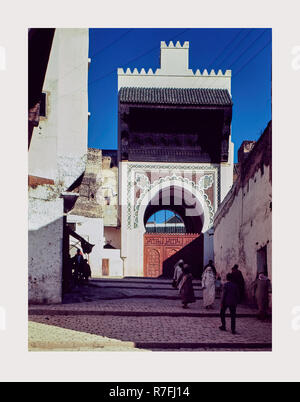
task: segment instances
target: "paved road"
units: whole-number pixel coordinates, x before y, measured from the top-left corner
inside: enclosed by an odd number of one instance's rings
[[[186,350],[190,351],[215,350],[271,350],[271,322],[261,322],[256,319],[256,312],[244,306],[238,308],[237,335],[232,335],[230,331],[224,333],[219,330],[220,320],[218,316],[220,300],[216,300],[214,309],[208,311],[203,308],[202,295],[199,288],[196,292],[198,299],[188,310],[183,310],[176,290],[170,289],[170,281],[144,280],[133,279],[111,281],[106,279],[94,281],[88,286],[81,287],[71,294],[67,295],[65,304],[48,306],[30,306],[29,313],[30,325],[35,325],[34,329],[29,329],[29,345],[32,350],[108,350],[153,350]],[[86,333],[86,344],[81,342]],[[48,342],[46,327],[49,331],[49,337]],[[65,337],[61,331],[67,331]],[[91,339],[90,336],[99,337]],[[103,342],[103,347],[98,346]]]

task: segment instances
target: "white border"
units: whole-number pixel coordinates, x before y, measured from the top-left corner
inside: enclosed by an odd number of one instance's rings
[[[191,0],[185,3],[174,0],[143,2],[139,0],[102,2],[88,0],[76,4],[71,0],[54,0],[42,4],[38,1],[28,0],[24,2],[10,0],[1,2],[0,44],[6,48],[6,71],[0,71],[1,94],[0,99],[2,135],[1,175],[1,236],[2,242],[0,296],[0,305],[6,306],[7,330],[0,333],[0,380],[6,381],[204,381],[300,381],[299,363],[300,331],[293,330],[293,309],[300,304],[299,232],[300,208],[289,209],[299,198],[299,103],[300,71],[295,69],[293,49],[300,44],[299,1],[280,2],[255,0],[244,2],[231,0],[210,2]],[[28,26],[88,27],[273,27],[273,186],[273,242],[274,246],[273,269],[273,313],[273,353],[188,353],[87,353],[27,353],[27,197],[26,191],[27,167],[27,31]]]

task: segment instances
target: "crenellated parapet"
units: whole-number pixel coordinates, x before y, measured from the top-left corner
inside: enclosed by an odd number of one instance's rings
[[[137,68],[135,68],[132,72],[130,68],[127,68],[124,72],[124,69],[122,68],[118,68],[118,75],[153,75],[155,74],[151,68],[149,68],[147,73],[143,67],[139,72]]]
[[[149,76],[158,75],[156,76],[161,75],[160,73],[160,69],[156,69],[154,73],[152,69],[153,68],[149,68],[147,72],[143,67],[140,71],[136,68],[132,69],[128,68],[124,70],[123,68],[118,68],[118,75],[130,75],[128,76],[137,75],[137,76],[144,75],[151,75]],[[209,73],[205,68],[201,73],[200,69],[195,70],[197,71],[190,70],[192,75],[196,77],[201,76],[208,77],[206,76],[214,77],[218,76],[227,77],[231,77],[231,70],[226,70],[224,73],[223,71],[219,69],[217,74],[213,68]]]
[[[178,40],[175,45],[174,45],[173,41],[170,41],[168,46],[165,41],[161,41],[161,49],[170,48],[183,48],[188,49],[189,47],[189,42],[187,41],[184,42],[182,46]]]
[[[118,68],[118,90],[122,87],[167,88],[212,88],[227,89],[231,94],[231,70],[224,71],[220,70],[216,71],[213,69],[209,71],[206,69],[202,70],[198,69],[194,71],[189,68],[189,42],[185,41],[182,45],[178,40],[176,43],[162,41],[160,48],[160,67],[155,70],[151,68],[147,70],[143,68],[139,70],[137,68],[131,69]]]

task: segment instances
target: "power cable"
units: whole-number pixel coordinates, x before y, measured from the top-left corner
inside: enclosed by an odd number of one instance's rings
[[[132,28],[128,30],[119,37],[113,41],[109,44],[105,46],[98,51],[89,57],[93,58],[102,52],[115,44],[121,40],[128,34],[132,31],[133,31],[133,28]]]
[[[235,60],[229,67],[230,69],[246,52],[263,36],[267,31],[267,29],[266,29],[252,42],[251,43]]]
[[[142,58],[151,53],[155,50],[157,50],[157,46],[155,46],[142,54],[131,59],[124,63],[121,64],[126,65],[127,65]],[[115,72],[117,67],[114,67],[114,69],[102,76],[90,82],[88,85],[90,85],[103,79]],[[191,29],[189,28],[187,29],[186,29],[169,39],[167,40],[170,41],[171,41],[184,33],[189,30]]]
[[[252,28],[251,30],[246,33],[238,43],[229,54],[230,55],[228,55],[222,59],[222,61],[218,64],[221,65],[222,65],[227,58],[227,61],[229,57],[234,54],[235,50],[238,49],[242,42],[249,37],[254,29]]]
[[[255,43],[260,39],[267,30],[268,29],[266,29],[241,53],[229,67],[230,68],[249,50],[252,46]],[[250,58],[234,75],[235,78],[240,71],[240,70],[244,68],[269,44],[273,40],[270,40],[267,44]],[[217,81],[218,77],[216,76],[212,81],[211,79],[211,84],[206,88],[212,88],[212,85]],[[194,88],[196,84],[197,83],[195,83]]]
[[[129,60],[124,63],[121,64],[125,65],[131,63],[149,54],[155,50],[157,50],[157,46],[155,46],[142,54],[134,58]],[[114,67],[114,69],[103,75],[88,83],[87,85],[88,87],[96,82],[100,81],[100,80],[104,79],[113,73],[116,72],[117,67]],[[180,36],[189,30],[191,29],[189,28],[185,29],[184,30],[168,39],[167,41],[171,41]],[[66,96],[81,90],[85,90],[85,88],[78,88],[75,90],[59,96],[58,98],[62,98]]]
[[[230,45],[234,43],[235,41],[240,35],[243,31],[243,29],[241,29],[233,39],[229,41],[229,42],[217,56],[209,63],[207,69],[209,70],[216,61],[230,46]]]
[[[235,74],[235,78],[252,60],[254,59],[269,45],[271,44],[272,40],[269,40],[266,44],[247,61]]]
[[[131,28],[124,33],[109,44],[105,46],[93,54],[88,57],[92,59],[94,58],[102,52],[107,49],[114,45],[121,40],[134,29],[132,28]],[[61,77],[57,78],[54,82],[57,82],[59,79],[60,81],[62,80],[69,75],[74,71],[83,66],[87,64],[87,61],[86,61],[84,62],[83,62],[74,67]]]

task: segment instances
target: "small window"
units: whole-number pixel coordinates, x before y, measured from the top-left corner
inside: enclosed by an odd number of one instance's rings
[[[46,117],[46,93],[42,92],[41,96],[40,107],[40,116],[42,117]]]

